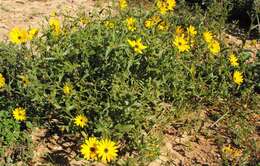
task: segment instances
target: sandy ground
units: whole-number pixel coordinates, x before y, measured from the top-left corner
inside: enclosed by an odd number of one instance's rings
[[[23,27],[27,28],[32,27],[40,27],[47,15],[48,17],[52,11],[70,11],[73,15],[78,8],[82,6],[85,11],[90,11],[98,7],[103,7],[108,5],[109,0],[0,0],[0,41],[8,39],[8,31],[15,26]],[[186,163],[186,165],[193,165],[195,161],[200,164],[218,165],[220,158],[217,145],[210,139],[205,139],[203,135],[195,139],[190,135],[179,135],[176,128],[172,128],[173,132],[166,131],[164,143],[166,144],[161,148],[161,155],[159,159],[149,164],[149,166],[159,166],[167,162],[178,164],[182,163]],[[60,159],[65,161],[70,159],[70,165],[87,165],[82,161],[77,161],[73,158],[76,156],[75,151],[66,151],[73,149],[74,146],[78,146],[71,143],[78,141],[67,140],[53,135],[47,138],[45,133],[48,132],[44,129],[37,129],[32,135],[35,146],[34,155],[32,165],[37,165],[40,163],[48,163],[48,158],[42,157],[49,153],[53,161],[55,157],[59,159],[53,163],[60,163]],[[252,52],[252,61],[256,55],[256,51],[260,48],[259,42],[253,45],[249,42],[248,46]],[[225,42],[231,44],[240,45],[240,41],[229,35],[225,37]],[[185,149],[187,144],[190,145],[189,150]],[[68,153],[71,154],[67,156],[62,153]],[[201,117],[196,115],[193,117]],[[201,119],[208,119],[204,117]]]
[[[0,40],[6,40],[10,29],[16,26],[28,28],[30,27],[39,27],[44,20],[46,16],[49,16],[51,12],[56,11],[60,11],[69,10],[73,14],[79,7],[83,7],[87,11],[91,11],[95,7],[99,7],[102,2],[102,5],[107,4],[103,1],[99,0],[0,0]]]

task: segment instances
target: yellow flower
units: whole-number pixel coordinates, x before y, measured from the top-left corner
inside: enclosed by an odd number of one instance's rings
[[[157,15],[153,16],[151,18],[155,25],[159,23],[161,21],[161,17]]]
[[[136,19],[132,17],[128,17],[130,18],[127,18],[126,22],[128,30],[131,31],[135,31],[137,29],[136,26]]]
[[[85,127],[88,121],[87,117],[86,117],[83,115],[77,115],[74,119],[75,122],[74,123],[78,126],[82,127],[83,129],[84,125]]]
[[[125,0],[119,0],[119,6],[121,10],[123,10],[127,8],[128,6],[127,1]]]
[[[16,108],[13,112],[13,117],[18,121],[25,121],[27,117],[26,116],[26,110],[24,109],[25,108],[20,107]]]
[[[110,29],[113,29],[115,26],[114,22],[110,21],[105,21],[105,26]]]
[[[157,0],[157,3],[156,4],[160,12],[160,13],[164,15],[165,14],[169,11],[172,11],[176,5],[176,1],[174,0]]]
[[[203,33],[203,37],[204,39],[207,43],[211,43],[212,39],[213,41],[213,36],[211,32],[209,31],[207,31]]]
[[[142,51],[148,47],[146,46],[144,46],[141,41],[141,38],[140,38],[136,40],[128,40],[129,45],[133,48],[136,53],[140,54],[144,53]]]
[[[220,51],[220,45],[218,41],[214,40],[212,40],[209,44],[208,42],[208,47],[211,53],[215,55],[219,53]]]
[[[23,28],[20,28],[16,27],[12,29],[9,33],[9,38],[12,43],[16,44],[20,44],[25,43],[28,39],[28,35],[27,31]]]
[[[236,148],[232,147],[230,146],[232,145],[227,145],[229,146],[224,146],[222,149],[222,153],[224,153],[224,154],[232,159],[237,159],[237,158],[242,156],[242,151]]]
[[[235,71],[233,75],[233,80],[236,84],[241,85],[243,82],[244,81],[242,73],[239,71]]]
[[[167,31],[169,27],[169,24],[165,21],[164,21],[160,22],[160,24],[158,25],[158,29],[161,31]]]
[[[186,39],[185,41],[184,34],[181,36],[176,36],[173,42],[174,45],[172,46],[176,46],[180,53],[181,52],[189,51],[190,47],[188,44],[188,42]]]
[[[157,25],[161,20],[160,16],[152,16],[152,17],[145,21],[145,23],[144,23],[146,28],[150,29],[151,28],[155,25]]]
[[[29,82],[28,76],[22,75],[21,74],[20,78],[22,82],[22,83],[25,87],[29,85],[30,81]]]
[[[36,28],[33,28],[31,29],[30,29],[28,34],[29,34],[28,38],[30,39],[28,40],[32,40],[38,33],[40,31]]]
[[[152,19],[147,19],[149,20],[146,20],[144,24],[146,28],[151,29],[154,25],[154,21],[153,23]]]
[[[5,85],[5,79],[1,73],[0,74],[0,89],[4,87]]]
[[[90,21],[88,18],[84,17],[83,17],[81,18],[80,18],[79,22],[80,26],[84,26],[88,24]]]
[[[97,148],[98,157],[100,157],[102,162],[106,163],[111,161],[112,160],[116,159],[118,150],[117,151],[118,147],[115,142],[112,141],[107,139],[103,139],[105,140],[101,140],[98,145]]]
[[[59,19],[55,18],[56,17],[51,17],[49,20],[49,24],[51,28],[54,32],[55,35],[57,35],[61,34],[61,27]]]
[[[197,33],[197,32],[194,26],[190,25],[187,29],[188,35],[192,37],[194,37]]]
[[[257,46],[257,39],[256,41],[255,39],[251,41],[251,46]]]
[[[229,61],[231,65],[231,66],[235,67],[239,66],[239,63],[237,62],[238,60],[236,56],[235,56],[233,53],[229,55]]]
[[[175,32],[176,36],[181,36],[184,32],[183,28],[181,26],[177,26]]]
[[[232,153],[232,150],[230,145],[226,146],[225,145],[222,149],[222,152],[225,153]]]
[[[53,17],[57,16],[57,12],[53,10],[52,12],[51,10],[50,16]]]
[[[95,137],[90,137],[89,139],[85,140],[85,141],[81,146],[80,152],[82,153],[85,159],[90,160],[90,159],[97,160],[97,146],[99,142],[98,141]]]
[[[68,95],[72,93],[73,87],[70,83],[65,83],[64,88],[63,86],[63,91],[65,95]]]

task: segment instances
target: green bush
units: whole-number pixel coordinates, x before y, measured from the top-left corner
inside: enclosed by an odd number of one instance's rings
[[[26,109],[27,121],[31,121],[48,126],[48,122],[55,120],[58,127],[70,133],[80,133],[84,137],[109,138],[118,142],[120,154],[129,153],[131,157],[135,157],[140,153],[139,162],[143,162],[154,159],[158,154],[158,138],[149,133],[155,126],[166,121],[167,117],[162,117],[167,110],[161,106],[166,103],[171,105],[170,114],[176,114],[185,105],[193,105],[194,110],[199,105],[212,105],[216,102],[220,101],[228,103],[234,99],[243,102],[245,98],[249,100],[255,97],[252,64],[245,63],[250,57],[245,57],[242,50],[226,46],[221,37],[221,25],[216,27],[216,21],[208,22],[207,18],[202,18],[200,11],[196,16],[181,4],[176,9],[176,13],[168,12],[164,15],[160,14],[157,9],[145,10],[134,8],[120,11],[118,15],[101,18],[95,15],[91,18],[82,14],[76,18],[65,17],[61,25],[55,16],[51,17],[50,25],[46,26],[37,37],[29,41],[16,45],[12,43],[4,43],[0,45],[0,72],[4,76],[6,84],[1,91],[1,109],[4,113],[6,121],[10,121],[12,110],[19,106]],[[87,125],[82,127],[75,125],[75,118],[79,115],[84,115],[88,120]],[[136,30],[130,31],[126,25],[126,20],[129,16],[135,18],[135,24]],[[175,45],[174,40],[178,45],[177,39],[184,39],[189,50],[182,51]],[[153,16],[158,16],[161,18],[148,29],[145,22]],[[230,65],[229,58],[230,53],[234,53],[238,60],[239,65],[235,66]],[[207,43],[203,38],[204,31],[211,31],[214,37]],[[244,79],[239,82],[234,81],[233,75],[236,71],[241,72]],[[134,50],[141,47],[137,44],[139,37],[144,47],[141,54]],[[195,26],[196,34],[188,33],[187,28],[191,25]],[[177,26],[182,26],[183,32],[176,34]],[[131,46],[129,40],[136,42]],[[14,125],[17,130],[17,125],[11,120]],[[212,52],[211,47],[217,49]]]

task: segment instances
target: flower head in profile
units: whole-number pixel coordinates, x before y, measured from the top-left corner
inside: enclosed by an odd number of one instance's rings
[[[97,147],[97,150],[98,156],[104,164],[105,163],[109,162],[111,161],[115,159],[116,159],[118,150],[118,147],[115,142],[112,141],[108,139],[104,139],[100,141]]]
[[[31,28],[28,33],[28,37],[30,41],[31,40],[38,34],[39,30],[40,29],[35,28]]]
[[[82,115],[77,115],[74,119],[74,123],[78,126],[83,128],[84,127],[86,126],[88,121],[87,117],[81,114]]]
[[[229,55],[229,61],[231,65],[231,66],[236,67],[238,67],[239,66],[238,59],[235,55],[235,53],[234,55],[233,53]]]
[[[99,142],[95,137],[91,137],[87,139],[86,139],[84,143],[81,146],[81,147],[80,151],[86,160],[91,160],[89,159],[96,160],[97,160],[98,155],[97,152],[97,147],[99,143]]]
[[[236,84],[241,85],[243,82],[244,81],[242,73],[239,71],[235,71],[233,75],[233,80]]]
[[[144,52],[142,51],[148,47],[146,45],[145,47],[142,43],[142,41],[140,37],[139,39],[135,40],[128,40],[128,44],[133,48],[136,53],[141,54]]]
[[[205,31],[203,34],[203,38],[207,43],[211,43],[211,42],[213,39],[213,34],[209,31]]]
[[[173,46],[174,46],[180,51],[178,52],[182,52],[189,51],[190,47],[187,40],[184,38],[184,34],[181,36],[176,36],[174,40],[173,41]]]
[[[211,53],[215,55],[217,55],[220,51],[220,45],[218,41],[214,40],[212,40],[209,44],[208,42],[208,47]]]
[[[5,80],[4,76],[0,73],[0,89],[4,87],[5,85]]]
[[[9,38],[12,43],[17,44],[22,44],[27,42],[28,38],[28,31],[27,33],[26,29],[17,27],[14,27],[9,33]]]
[[[15,111],[14,109],[12,113],[14,118],[14,119],[18,121],[25,121],[27,117],[26,116],[26,110],[24,108],[20,107],[16,108],[15,107]]]
[[[121,10],[125,10],[128,6],[127,1],[125,0],[119,0],[119,6]]]
[[[137,29],[136,26],[136,19],[132,17],[130,17],[126,19],[126,24],[129,31],[135,31]]]
[[[190,25],[187,29],[188,34],[190,37],[194,37],[197,33],[197,32],[194,26]]]
[[[55,35],[57,35],[61,34],[61,25],[59,19],[55,17],[51,17],[49,20],[49,24],[51,28]]]
[[[73,86],[69,83],[65,83],[64,88],[63,86],[63,91],[65,95],[70,95],[71,94],[73,90]]]
[[[182,36],[182,35],[184,32],[183,28],[181,26],[177,26],[175,32],[176,36]]]
[[[162,15],[165,15],[168,11],[172,11],[174,9],[176,5],[176,1],[174,0],[157,0],[156,5]]]

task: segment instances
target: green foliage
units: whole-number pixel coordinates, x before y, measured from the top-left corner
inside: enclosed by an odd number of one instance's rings
[[[167,117],[160,119],[165,110],[161,106],[162,102],[170,105],[175,109],[170,109],[170,114],[176,114],[180,108],[187,104],[193,105],[194,110],[198,106],[204,105],[209,106],[214,103],[226,101],[227,105],[235,99],[245,104],[255,97],[256,77],[254,64],[245,64],[250,57],[246,57],[244,50],[229,48],[222,40],[221,34],[224,24],[223,17],[215,14],[213,10],[209,10],[208,16],[200,17],[204,14],[198,9],[196,15],[187,8],[181,4],[177,8],[175,13],[161,16],[161,20],[168,22],[169,28],[165,31],[158,30],[158,25],[150,29],[145,28],[144,22],[154,14],[159,15],[155,9],[145,10],[134,8],[125,12],[121,12],[117,15],[100,18],[94,15],[91,19],[82,14],[77,18],[66,18],[62,24],[62,31],[61,35],[55,35],[49,26],[44,29],[39,36],[27,44],[17,45],[6,43],[0,45],[0,71],[6,79],[6,87],[1,90],[0,106],[2,110],[0,116],[4,119],[0,122],[1,138],[7,145],[21,137],[19,126],[12,118],[10,110],[17,106],[26,107],[28,120],[39,124],[48,126],[53,119],[57,121],[57,126],[71,133],[80,133],[87,137],[91,136],[109,138],[120,142],[122,154],[128,152],[132,158],[141,155],[137,160],[142,163],[147,162],[141,157],[145,156],[145,160],[153,160],[158,154],[158,147],[154,146],[154,142],[158,141],[150,132],[156,124],[163,123]],[[194,39],[194,44],[188,52],[180,53],[176,47],[172,44],[175,37],[175,32],[177,25],[183,26],[185,33],[188,26],[193,25],[198,33]],[[211,30],[216,40],[220,42],[221,50],[217,55],[211,54],[203,37],[203,32]],[[126,40],[140,38],[146,47],[143,54],[136,54]],[[86,127],[80,128],[74,124],[74,118],[80,114],[85,115],[89,121]],[[236,70],[242,71],[245,80],[240,87],[233,82],[233,72]],[[137,30],[132,32],[127,29],[124,21],[130,16],[136,18]],[[232,52],[236,53],[240,64],[238,68],[232,67],[229,62],[228,55]],[[63,88],[66,83],[70,83],[73,87],[73,91],[68,95],[64,94]],[[91,20],[85,25],[79,25],[80,18],[85,18]],[[29,81],[25,86],[20,77],[25,75]],[[105,25],[106,20],[114,23],[114,27],[110,28]],[[239,137],[243,137],[244,128],[236,132]]]

